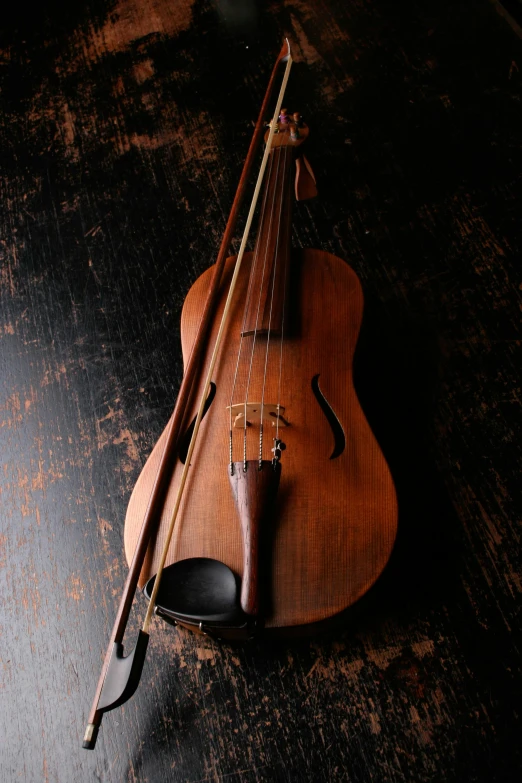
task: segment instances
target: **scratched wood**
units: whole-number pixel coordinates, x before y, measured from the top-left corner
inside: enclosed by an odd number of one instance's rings
[[[55,0],[31,14],[22,2],[4,8],[0,36],[1,138],[0,495],[0,780],[7,781],[201,782],[308,781],[514,781],[520,779],[520,463],[521,117],[522,42],[486,0],[459,3],[307,0],[264,4],[177,0],[91,0],[73,4]],[[180,380],[179,315],[187,289],[215,256],[269,70],[283,33],[292,35],[296,58],[288,101],[312,127],[308,153],[318,179],[320,198],[295,209],[294,244],[323,249],[349,260],[364,284],[367,308],[356,366],[359,394],[396,478],[400,504],[400,537],[387,573],[345,625],[313,640],[233,648],[155,624],[140,690],[128,704],[105,718],[95,753],[80,749],[85,723],[124,578],[123,519],[133,484],[169,416]],[[130,645],[145,607],[141,600],[131,623]]]

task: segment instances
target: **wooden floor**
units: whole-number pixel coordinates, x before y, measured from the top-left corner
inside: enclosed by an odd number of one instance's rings
[[[3,9],[0,36],[0,305],[0,779],[5,783],[121,783],[302,781],[491,783],[520,781],[520,660],[521,368],[522,42],[487,0],[449,2],[305,0],[265,3],[200,0],[50,0],[34,13],[21,1]],[[80,749],[85,723],[126,572],[123,554],[123,518],[132,487],[173,406],[182,373],[179,340],[179,312],[190,284],[213,263],[272,63],[285,33],[291,37],[296,58],[288,93],[288,107],[300,110],[311,129],[309,152],[321,196],[295,208],[294,245],[321,248],[347,259],[361,279],[368,307],[357,357],[358,393],[394,473],[400,501],[400,534],[388,571],[345,626],[313,640],[232,648],[155,623],[141,686],[131,701],[105,718],[95,752]],[[146,605],[139,600],[127,642],[132,644]]]

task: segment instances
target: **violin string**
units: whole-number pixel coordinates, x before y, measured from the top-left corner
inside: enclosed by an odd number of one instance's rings
[[[236,285],[253,217],[272,144],[275,128],[289,76],[292,60],[289,55],[273,117],[272,124],[267,142],[241,242],[220,323],[209,363],[197,414],[183,469],[181,475],[165,538],[158,565],[155,581],[142,627],[142,631],[148,634],[150,624],[154,611],[157,596],[167,556],[176,524],[178,514],[200,426],[207,397],[221,345],[221,341],[227,324]]]
[[[288,274],[284,274],[283,293],[283,302],[281,328],[280,346],[279,369],[277,400],[277,408],[275,442],[279,441],[279,429],[281,410],[282,373],[283,359],[283,344],[286,307],[286,290]],[[288,263],[290,263],[292,259],[288,258]],[[289,253],[291,253],[291,249],[289,247]]]
[[[281,183],[278,188],[281,194],[279,212],[279,221],[277,234],[272,282],[268,330],[265,357],[263,380],[261,400],[261,415],[259,451],[259,470],[262,466],[263,428],[264,402],[268,365],[271,331],[272,314],[273,310],[275,288],[278,260],[278,255],[280,240],[283,209],[285,198],[287,163],[289,145],[285,145],[282,172]],[[276,420],[278,423],[278,416]]]
[[[286,287],[288,274],[284,274],[283,293],[283,301],[280,344],[279,371],[278,383],[276,417],[276,429],[275,438],[276,442],[279,441],[279,425],[280,421],[282,380],[283,350],[284,326],[285,322],[286,302]],[[290,263],[290,258],[287,262]]]
[[[243,461],[243,470],[246,471],[247,467],[246,451],[247,439],[247,405],[254,360],[259,322],[259,319],[264,280],[268,255],[268,245],[266,244],[264,250],[264,255],[261,282],[258,299],[255,324],[252,345],[249,368],[245,393],[244,426]],[[270,215],[268,229],[268,236],[272,236],[272,226],[275,210],[276,192],[276,188],[272,187],[272,204],[270,208]],[[277,183],[280,164],[280,154],[278,154],[275,176],[275,180]],[[267,187],[269,187],[271,179],[267,183]],[[271,155],[275,156],[275,150]]]
[[[268,258],[268,244],[266,243],[264,247],[264,254],[263,267],[256,314],[256,318],[252,343],[252,349],[247,384],[245,392],[244,428],[243,447],[243,470],[247,471],[247,409],[248,397],[255,353],[259,320],[260,308],[266,267],[266,263]],[[267,191],[270,190],[272,194],[272,202],[268,230],[268,236],[270,237],[272,233],[272,225],[274,213],[276,193],[276,189],[273,185],[271,176],[272,172],[270,172],[270,176],[267,182]],[[277,166],[275,176],[275,180],[277,183],[280,160],[280,155],[277,153]],[[275,159],[276,153],[272,151],[272,164]],[[262,432],[262,417],[260,420],[260,428]],[[262,238],[260,235],[260,242]]]
[[[260,243],[256,242],[254,254],[252,261],[246,298],[242,322],[238,352],[232,386],[229,407],[230,412],[229,423],[229,459],[231,475],[233,474],[233,403],[243,345],[245,328],[247,315],[253,288],[254,277],[260,250]],[[271,155],[268,173],[266,177],[266,185],[260,212],[259,221],[260,226],[263,223],[265,214],[269,190],[268,184],[270,180],[274,158]]]
[[[245,391],[243,435],[243,470],[246,471],[247,467],[247,414],[248,392],[248,383]],[[274,159],[273,153],[270,158],[270,164],[269,171],[266,183],[262,213],[260,217],[260,225],[264,222],[266,207],[270,190],[270,184]],[[244,332],[248,310],[248,306],[246,306],[244,312],[242,328],[242,333]],[[261,241],[256,242],[256,266],[261,247]],[[239,367],[239,363],[243,338],[242,334],[236,369],[236,374]],[[253,292],[254,268],[250,276],[250,283],[249,287]],[[255,344],[256,334],[254,329],[253,345],[252,352],[255,350]],[[266,250],[263,265],[263,278],[266,264]],[[252,357],[251,357],[249,377],[252,367]],[[229,431],[233,433],[232,426]],[[256,327],[257,325],[257,313],[256,315]],[[259,311],[259,301],[258,303],[258,313]]]

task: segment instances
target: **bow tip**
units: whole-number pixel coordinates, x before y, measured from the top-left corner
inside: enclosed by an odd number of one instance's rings
[[[282,49],[280,55],[281,62],[282,61],[287,61],[291,56],[291,51],[289,39],[285,37]]]

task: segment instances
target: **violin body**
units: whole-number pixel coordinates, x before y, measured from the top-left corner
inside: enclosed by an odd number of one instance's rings
[[[285,441],[279,486],[273,507],[263,520],[261,569],[264,575],[264,625],[267,631],[317,623],[338,614],[359,599],[379,577],[391,553],[397,529],[396,495],[390,471],[361,408],[353,385],[352,362],[362,318],[363,298],[360,283],[354,271],[341,259],[320,250],[292,251],[289,280],[290,289],[283,340],[272,334],[241,334],[253,255],[246,253],[236,287],[230,315],[216,365],[212,402],[202,421],[166,564],[197,557],[212,558],[227,565],[240,580],[244,577],[245,549],[238,512],[230,484],[229,423],[232,386],[239,399],[280,401],[284,409],[279,436]],[[125,526],[126,558],[131,561],[164,445],[165,431],[151,454],[135,486],[128,509]],[[184,304],[181,322],[182,347],[185,364],[190,354],[213,271],[209,268],[191,287]],[[156,572],[183,465],[178,455],[173,471],[153,551],[149,551],[140,576],[140,587]],[[214,343],[235,260],[229,258],[221,286],[222,296],[207,345]],[[256,453],[260,428],[253,426],[244,431],[249,453]],[[206,391],[201,380],[185,423],[187,429],[195,415],[197,398]],[[269,454],[273,432],[265,426],[265,457]],[[241,438],[236,448],[234,459],[241,460]],[[281,372],[266,373],[266,367],[281,367]],[[237,362],[241,338],[244,361]],[[202,379],[211,349],[203,361]]]

